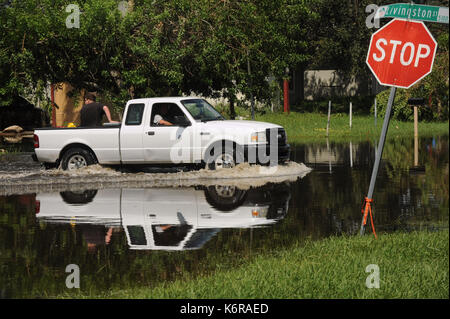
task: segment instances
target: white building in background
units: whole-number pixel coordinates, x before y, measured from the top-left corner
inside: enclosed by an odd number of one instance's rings
[[[365,77],[356,78],[356,77],[347,78],[340,74],[339,70],[296,70],[290,74],[289,95],[290,104],[296,104],[302,100],[313,100],[324,99],[334,97],[341,97],[362,96],[375,95],[386,88],[381,86],[372,75]]]

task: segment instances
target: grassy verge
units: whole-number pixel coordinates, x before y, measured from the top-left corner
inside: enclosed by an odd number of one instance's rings
[[[286,129],[289,143],[326,143],[327,115],[318,113],[303,113],[291,112],[290,114],[278,113],[267,113],[263,115],[256,115],[255,119],[259,121],[269,122],[281,125]],[[355,115],[352,119],[352,129],[349,125],[349,118],[348,114],[339,113],[331,115],[329,130],[329,141],[342,142],[351,140],[354,142],[363,141],[368,139],[373,140],[379,138],[383,122],[383,118],[378,118],[376,127],[373,116]],[[434,123],[419,122],[418,127],[419,137],[423,137],[437,135],[448,135],[449,129],[449,122]],[[414,137],[414,123],[391,120],[388,132],[388,138],[393,137]]]
[[[112,291],[106,296],[83,296],[87,297],[142,298],[200,299],[209,298],[271,298],[276,299],[333,298],[449,298],[449,229],[438,232],[428,232],[424,231],[408,233],[382,234],[377,241],[371,236],[334,237],[314,242],[310,242],[277,252],[262,254],[240,267],[231,269],[218,269],[213,275],[194,278],[186,278],[151,288],[137,288],[128,290]],[[380,288],[366,288],[366,279],[371,273],[366,271],[366,266],[374,264],[379,267]]]

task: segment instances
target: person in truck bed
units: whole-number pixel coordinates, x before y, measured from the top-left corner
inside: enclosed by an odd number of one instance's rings
[[[89,92],[85,94],[84,101],[85,103],[81,110],[80,115],[81,120],[80,122],[80,126],[85,127],[89,127],[102,126],[102,120],[104,114],[110,123],[120,123],[112,120],[111,115],[109,108],[101,103],[96,102],[96,96],[92,93]]]

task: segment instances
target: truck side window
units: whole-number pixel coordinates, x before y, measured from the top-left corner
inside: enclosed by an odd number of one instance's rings
[[[192,227],[193,226],[188,224],[184,224],[178,225],[170,224],[168,225],[152,225],[152,229],[154,237],[154,241],[156,246],[177,246],[185,238]]]
[[[128,108],[127,117],[126,115],[125,125],[139,125],[142,123],[143,113],[145,108],[145,104],[143,103],[139,103],[141,104],[130,104]]]
[[[159,126],[155,121],[155,117],[157,114],[161,118],[172,123],[176,126],[180,121],[184,122],[189,121],[184,113],[177,104],[173,103],[155,103],[152,107],[150,122],[150,126]]]
[[[130,239],[130,243],[133,245],[147,245],[147,241],[145,236],[145,232],[142,226],[134,225],[127,226],[127,227]]]

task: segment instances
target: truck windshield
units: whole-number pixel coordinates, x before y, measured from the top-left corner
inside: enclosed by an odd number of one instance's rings
[[[224,117],[211,105],[203,99],[189,99],[181,101],[181,102],[192,116],[195,120],[203,122],[209,121],[220,120],[224,120]]]

